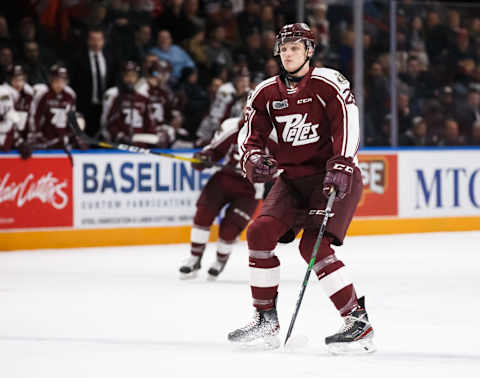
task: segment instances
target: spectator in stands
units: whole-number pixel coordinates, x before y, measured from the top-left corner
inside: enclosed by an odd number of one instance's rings
[[[140,25],[135,25],[134,30],[133,38],[132,51],[130,55],[130,59],[136,62],[140,65],[144,60],[147,54],[151,48],[151,29],[150,25],[146,24],[138,24]]]
[[[427,19],[425,31],[425,35],[426,49],[430,62],[435,64],[441,60],[445,55],[448,49],[447,34],[446,26],[441,23],[440,16],[437,11],[432,10],[427,13]]]
[[[265,60],[266,60],[272,57],[272,52],[274,49],[274,47],[276,39],[276,35],[274,31],[268,29],[263,31],[262,35],[261,48],[262,54]]]
[[[40,83],[44,83],[44,84],[48,82],[48,66],[44,62],[40,55],[38,43],[34,41],[30,42],[25,42],[23,50],[23,64],[28,80],[29,84],[33,85]]]
[[[260,12],[260,19],[261,25],[260,29],[262,32],[266,30],[276,30],[276,27],[274,13],[274,8],[272,5],[266,4],[264,4]]]
[[[457,121],[453,118],[448,118],[444,120],[443,134],[438,144],[440,146],[459,146],[464,145],[464,138],[460,134],[459,127]]]
[[[453,91],[451,87],[452,86],[445,86],[436,92],[443,114],[450,116],[454,115],[455,113],[456,106],[457,106],[454,101]]]
[[[254,28],[248,32],[246,39],[246,46],[237,51],[237,56],[242,55],[246,57],[248,68],[254,75],[258,73],[263,71],[263,67],[265,63],[265,58],[263,54],[261,42],[261,36],[258,29]],[[270,50],[270,57],[273,50]]]
[[[7,44],[11,42],[11,37],[9,32],[8,23],[5,17],[1,15],[0,16],[0,44]]]
[[[178,92],[181,104],[181,108],[184,116],[184,122],[183,126],[188,132],[191,138],[193,138],[203,117],[206,115],[206,111],[209,107],[210,103],[207,92],[198,84],[198,74],[196,70],[189,67],[183,69]]]
[[[205,52],[207,56],[208,62],[207,64],[210,69],[216,66],[222,66],[231,67],[233,63],[232,55],[228,47],[225,42],[225,29],[222,25],[218,25],[211,30],[210,35],[205,46]]]
[[[309,26],[316,26],[316,33],[315,33],[317,45],[316,48],[317,52],[320,52],[329,47],[330,41],[330,24],[326,16],[327,15],[328,5],[324,1],[320,0],[316,0],[311,4],[312,14],[308,18]]]
[[[180,35],[182,41],[191,38],[196,34],[199,29],[205,29],[205,20],[198,16],[199,8],[199,4],[198,0],[185,0],[183,8],[182,27],[182,31],[183,35]]]
[[[165,60],[169,62],[173,68],[172,75],[172,84],[175,84],[179,79],[183,68],[188,67],[195,67],[195,64],[189,55],[180,46],[172,44],[172,40],[171,33],[167,30],[159,30],[158,34],[157,43],[156,47],[152,48],[151,52],[161,59]]]
[[[411,97],[417,107],[421,103],[424,98],[429,95],[432,89],[431,86],[432,84],[429,79],[427,71],[423,70],[419,60],[416,56],[410,56],[407,61],[407,65],[406,72],[399,74],[399,78],[403,83],[407,84],[411,93]]]
[[[254,75],[252,81],[253,85],[251,86],[254,87],[260,83],[262,81],[270,77],[272,77],[280,74],[280,66],[279,68],[278,60],[272,57],[265,62],[263,71],[261,72],[254,73]]]
[[[29,17],[25,17],[20,20],[18,30],[18,35],[19,39],[17,43],[19,51],[26,42],[37,42],[39,47],[39,52],[42,59],[47,65],[51,65],[55,62],[57,58],[57,54],[48,46],[53,44],[49,40],[43,36],[45,35],[39,36],[38,28],[33,18]]]
[[[13,62],[13,54],[12,50],[9,46],[5,45],[5,46],[0,47],[0,79],[2,83],[5,81],[8,69],[12,66]]]
[[[475,121],[472,128],[472,132],[471,137],[466,138],[467,144],[476,146],[480,146],[480,120],[476,121]]]
[[[224,83],[224,82],[221,78],[217,77],[213,77],[209,84],[208,88],[208,92],[209,102],[212,103],[214,102],[217,95],[219,89]]]
[[[399,141],[399,145],[404,146],[428,146],[427,139],[427,125],[425,121],[422,116],[418,116],[413,118],[412,123],[412,127],[408,129],[400,136]]]
[[[184,41],[185,50],[192,58],[195,62],[199,71],[199,72],[206,73],[208,69],[209,59],[206,51],[205,30],[202,28],[198,28],[191,38]],[[205,77],[208,75],[204,74],[203,77]]]
[[[255,29],[260,30],[261,26],[260,11],[260,3],[256,0],[245,0],[245,10],[237,16],[239,32],[239,36],[245,36],[249,34],[251,30]]]
[[[471,135],[473,125],[475,122],[480,120],[480,84],[470,84],[470,85],[468,94],[465,101],[459,102],[456,107],[455,117],[458,121],[460,128],[462,134],[467,136]]]
[[[162,12],[154,21],[154,25],[157,30],[168,30],[175,44],[180,44],[184,39],[188,37],[188,33],[185,33],[184,24],[187,20],[185,19],[183,10],[184,0],[165,0],[165,7]]]
[[[100,117],[102,113],[102,98],[106,89],[112,86],[115,78],[114,72],[113,59],[110,52],[105,47],[105,39],[103,30],[100,28],[93,27],[89,29],[87,36],[86,48],[82,49],[74,58],[71,64],[71,83],[78,96],[77,102],[79,111],[83,114],[86,122],[86,133],[91,136],[97,135],[100,130]]]
[[[367,135],[366,144],[370,145],[374,145],[375,135],[380,126],[383,122],[385,116],[389,111],[388,107],[389,105],[389,88],[388,79],[382,66],[379,62],[373,62],[368,71],[365,83],[365,106],[366,112],[371,123],[371,133]]]

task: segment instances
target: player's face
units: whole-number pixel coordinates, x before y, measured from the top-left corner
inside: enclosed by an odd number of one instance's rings
[[[150,86],[156,87],[160,85],[160,79],[159,75],[155,76],[149,76],[148,75],[147,80]]]
[[[59,77],[55,77],[51,79],[51,86],[54,91],[54,92],[59,93],[63,91],[67,84],[67,80],[65,78]]]
[[[296,42],[286,42],[280,46],[280,57],[283,65],[288,72],[294,71],[300,67],[304,62],[306,57],[306,53],[305,44],[301,41]]]
[[[125,73],[123,77],[124,84],[128,87],[133,87],[136,83],[138,79],[138,74],[134,71],[129,71]]]
[[[18,75],[14,77],[13,77],[10,82],[11,86],[17,90],[17,91],[21,91],[23,88],[25,84],[25,79],[24,75]]]

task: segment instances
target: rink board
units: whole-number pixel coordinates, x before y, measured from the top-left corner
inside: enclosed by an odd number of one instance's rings
[[[125,153],[106,153],[102,151],[75,152],[73,168],[65,153],[36,153],[32,159],[24,162],[14,153],[0,155],[0,250],[128,245],[167,244],[188,242],[197,197],[212,173],[194,171],[188,163],[168,158]],[[349,235],[367,235],[427,232],[480,230],[480,166],[477,162],[480,149],[470,148],[454,149],[436,148],[432,149],[398,149],[388,150],[370,149],[361,151],[359,158],[363,176],[364,190],[356,215],[349,230]],[[219,226],[213,225],[211,240],[216,240]],[[175,151],[190,157],[193,151]]]

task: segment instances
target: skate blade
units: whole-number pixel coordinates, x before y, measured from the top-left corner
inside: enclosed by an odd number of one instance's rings
[[[240,342],[239,345],[240,349],[245,350],[259,351],[264,350],[264,351],[278,349],[281,344],[280,340],[277,335],[272,336],[268,336],[250,341],[246,342]]]
[[[308,337],[305,335],[293,335],[287,342],[284,346],[285,351],[297,351],[307,347],[309,343]]]
[[[377,349],[371,338],[369,339],[362,339],[357,341],[346,343],[334,343],[327,345],[328,352],[334,355],[359,355],[372,353],[376,352]]]
[[[184,273],[180,272],[180,279],[183,280],[188,280],[196,278],[198,275],[199,270],[196,270],[189,273]]]
[[[209,272],[207,275],[207,281],[213,281],[211,282],[217,281],[218,277],[218,274],[217,276],[213,275],[212,276]]]

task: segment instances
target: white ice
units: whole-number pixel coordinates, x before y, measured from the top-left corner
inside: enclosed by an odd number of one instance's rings
[[[331,356],[326,351],[322,340],[340,327],[341,321],[330,301],[325,297],[315,277],[310,280],[293,334],[309,336],[309,346],[295,350],[255,351],[243,350],[228,344],[226,337],[228,332],[247,323],[252,313],[248,275],[247,247],[244,242],[237,244],[229,263],[217,282],[206,281],[206,270],[214,257],[214,244],[208,245],[202,272],[195,281],[180,281],[177,273],[180,262],[188,255],[188,245],[31,251],[0,253],[0,378],[55,378],[96,377],[109,378],[178,377],[207,378],[358,377],[422,377],[480,377],[480,232],[391,236],[351,237],[336,252],[348,267],[359,294],[366,294],[366,304],[376,333],[375,340],[379,350],[376,354],[360,356]],[[282,272],[278,307],[283,339],[292,314],[306,268],[294,243],[278,249]]]

